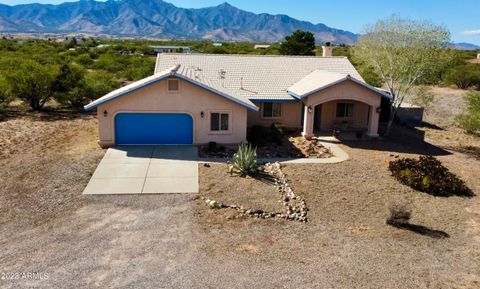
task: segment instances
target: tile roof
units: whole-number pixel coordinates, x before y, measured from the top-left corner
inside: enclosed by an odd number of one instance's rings
[[[192,69],[179,65],[175,65],[166,68],[158,72],[153,75],[120,88],[109,93],[85,106],[84,109],[88,111],[93,109],[102,104],[106,103],[157,82],[170,77],[177,77],[193,84],[201,87],[211,92],[245,107],[251,110],[258,111],[258,107],[251,102],[248,98],[246,98],[236,91],[230,90],[227,88],[223,88],[219,82],[215,81],[211,81],[199,75]]]
[[[203,79],[207,79],[217,88],[222,91],[227,90],[233,94],[253,101],[258,100],[296,100],[287,92],[288,88],[316,70],[320,70],[352,76],[362,82],[365,82],[346,57],[267,56],[245,55],[182,54],[158,54],[155,73],[160,73],[167,68],[179,64],[191,74]]]
[[[384,90],[378,89],[374,87],[369,85],[362,80],[357,79],[348,74],[345,74],[320,70],[315,70],[288,88],[287,91],[292,95],[296,97],[301,99],[322,90],[342,82],[349,80],[354,82],[383,96],[390,97]]]

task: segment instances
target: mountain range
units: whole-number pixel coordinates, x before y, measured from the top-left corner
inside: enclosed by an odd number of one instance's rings
[[[71,2],[55,5],[37,3],[11,6],[0,4],[0,32],[18,33],[22,32],[37,33],[77,33],[100,34],[123,36],[134,36],[181,39],[204,39],[208,40],[272,42],[282,41],[286,35],[290,34],[297,29],[309,31],[315,34],[317,42],[331,42],[339,44],[355,44],[357,37],[355,33],[329,27],[324,24],[314,24],[310,22],[298,20],[285,15],[257,14],[239,9],[227,3],[217,6],[198,9],[179,8],[172,4],[161,0],[109,0],[105,2],[99,2],[92,0],[82,0],[77,2]]]

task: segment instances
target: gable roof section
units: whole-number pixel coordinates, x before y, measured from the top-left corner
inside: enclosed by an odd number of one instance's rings
[[[328,88],[345,81],[352,81],[357,84],[380,95],[380,96],[389,97],[389,95],[383,90],[378,89],[368,84],[363,81],[356,79],[349,75],[320,70],[315,70],[288,88],[287,91],[289,94],[299,99],[305,98],[313,94]]]
[[[292,101],[298,100],[287,92],[288,88],[316,70],[321,70],[344,75],[350,75],[361,82],[365,82],[346,57],[328,57],[284,56],[228,55],[196,54],[158,54],[155,72],[160,73],[167,68],[179,64],[213,83],[217,83],[221,90],[227,90],[252,101],[260,101],[277,100]]]
[[[170,77],[175,77],[179,78],[208,91],[238,104],[246,108],[254,111],[258,111],[258,107],[254,105],[251,101],[235,92],[224,89],[219,90],[219,85],[216,83],[208,81],[199,74],[192,73],[191,70],[180,65],[176,65],[167,68],[160,72],[148,77],[115,90],[83,107],[85,110],[89,111],[97,107],[102,104],[112,101],[118,98],[129,94]]]

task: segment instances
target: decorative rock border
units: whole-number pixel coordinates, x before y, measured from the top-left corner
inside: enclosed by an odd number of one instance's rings
[[[234,209],[241,213],[251,217],[261,218],[265,219],[270,218],[282,218],[284,219],[302,222],[307,222],[307,215],[308,209],[305,200],[295,194],[292,188],[291,188],[285,175],[281,169],[281,165],[278,161],[274,163],[268,163],[263,166],[263,171],[274,177],[277,189],[280,194],[280,200],[286,208],[286,213],[268,212],[261,210],[256,210],[246,209],[242,206],[233,205],[229,205],[202,197],[202,198],[211,209],[218,209],[227,208]]]

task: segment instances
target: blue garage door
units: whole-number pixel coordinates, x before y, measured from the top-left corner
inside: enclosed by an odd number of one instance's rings
[[[170,144],[193,144],[193,122],[191,116],[187,114],[162,114],[140,113],[122,113],[115,116],[115,134],[116,144],[123,145],[131,145]]]

